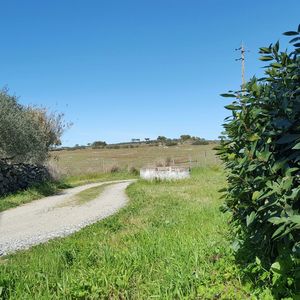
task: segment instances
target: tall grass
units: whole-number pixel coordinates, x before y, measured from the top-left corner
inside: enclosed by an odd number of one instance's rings
[[[220,201],[217,191],[225,182],[223,173],[217,168],[194,169],[191,178],[178,182],[152,182],[140,181],[130,186],[127,191],[130,198],[129,204],[117,214],[88,227],[64,239],[57,239],[16,254],[2,258],[0,262],[0,293],[3,299],[151,299],[244,299],[250,298],[249,288],[240,282],[239,275],[234,263],[227,234],[227,217],[219,212]]]

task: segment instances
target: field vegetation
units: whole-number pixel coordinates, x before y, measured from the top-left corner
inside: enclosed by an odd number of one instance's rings
[[[96,149],[86,148],[86,149],[54,151],[52,153],[52,157],[56,159],[58,167],[62,170],[63,173],[70,176],[82,173],[95,173],[110,172],[111,168],[116,166],[123,170],[129,170],[133,167],[137,169],[147,166],[152,166],[169,164],[173,165],[190,167],[214,165],[219,164],[219,160],[212,149],[217,145],[212,143],[208,145],[201,145],[181,144],[171,147],[160,145],[162,146],[151,146],[146,144],[133,148],[108,149],[110,148]]]
[[[153,182],[139,181],[130,186],[127,191],[130,198],[129,204],[117,214],[84,229],[67,238],[53,240],[43,245],[36,246],[27,251],[4,257],[0,261],[0,294],[3,299],[146,299],[152,298],[165,299],[249,299],[259,290],[251,289],[251,282],[242,281],[230,249],[230,242],[228,236],[228,215],[223,214],[218,210],[221,203],[217,190],[225,186],[225,178],[221,167],[203,167],[193,169],[191,178],[178,182]]]
[[[152,147],[148,145],[143,145],[136,148],[132,148],[112,149],[108,148],[102,149],[94,149],[90,148],[75,150],[64,150],[51,152],[52,160],[49,169],[55,180],[37,184],[25,190],[13,194],[0,197],[0,212],[10,208],[36,200],[57,193],[62,189],[74,187],[80,185],[91,183],[136,178],[139,174],[139,168],[145,166],[156,166],[173,165],[193,167],[198,166],[210,166],[219,165],[220,161],[215,155],[213,148],[215,144],[196,146],[189,144],[184,144],[173,147],[162,146]]]
[[[64,176],[58,180],[40,184],[18,193],[0,199],[0,211],[55,193],[62,189],[88,183],[122,179],[137,178],[139,168],[149,166],[185,166],[191,168],[191,178],[178,181],[138,181],[128,187],[129,204],[114,215],[85,228],[69,237],[56,239],[30,249],[0,258],[0,299],[259,299],[300,299],[300,204],[299,200],[300,166],[299,159],[300,141],[300,89],[299,85],[300,69],[300,25],[296,31],[286,32],[294,46],[292,51],[280,51],[279,42],[260,49],[261,60],[271,62],[266,68],[266,77],[259,79],[253,78],[237,91],[231,91],[222,96],[236,98],[226,108],[232,112],[225,125],[225,131],[217,151],[225,166],[225,172],[213,149],[217,145],[189,135],[183,135],[178,139],[169,139],[160,135],[155,141],[134,139],[131,144],[108,145],[103,141],[97,141],[87,146],[51,151],[51,163],[55,162]],[[59,145],[61,119],[49,115],[43,110],[22,107],[4,91],[0,95],[3,106],[10,114],[2,109],[2,125],[14,119],[20,122],[11,136],[7,131],[0,132],[6,140],[1,149],[1,159],[19,162],[44,162],[52,145]],[[83,203],[96,197],[104,190],[105,185],[84,190],[71,200],[77,203]],[[18,136],[30,148],[19,154],[12,135]],[[35,136],[32,141],[28,141],[27,131],[22,132],[25,123]],[[223,191],[224,204],[218,191]],[[39,134],[44,138],[39,146]]]

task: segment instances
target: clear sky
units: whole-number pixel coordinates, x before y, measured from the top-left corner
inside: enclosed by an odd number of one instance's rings
[[[234,60],[240,56],[234,50],[243,41],[248,49],[246,65],[246,78],[262,74],[262,63],[258,62],[258,47],[267,45],[280,39],[286,48],[288,39],[280,34],[285,31],[296,29],[300,20],[300,0],[239,1],[235,0],[105,0],[25,0],[1,0],[0,34],[1,38],[0,55],[0,86],[7,86],[13,94],[19,96],[21,103],[43,105],[54,111],[64,112],[67,120],[75,123],[63,136],[64,145],[84,144],[98,140],[116,142],[145,137],[156,138],[159,134],[174,138],[184,133],[211,139],[217,138],[222,129],[221,124],[228,114],[223,107],[227,103],[218,94],[239,87],[241,79],[239,63]]]

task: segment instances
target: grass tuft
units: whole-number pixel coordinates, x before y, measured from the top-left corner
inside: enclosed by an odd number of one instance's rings
[[[0,212],[32,201],[35,200],[55,194],[61,189],[71,187],[71,186],[65,183],[61,182],[43,182],[45,183],[38,184],[29,188],[26,190],[17,192],[17,193],[12,194],[0,198]]]
[[[112,185],[110,184],[105,184],[98,186],[89,188],[82,191],[76,194],[66,201],[64,202],[60,205],[59,206],[80,205],[87,203],[87,202],[95,199],[100,196],[107,186]]]

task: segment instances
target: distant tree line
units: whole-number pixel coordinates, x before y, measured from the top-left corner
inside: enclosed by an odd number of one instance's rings
[[[101,140],[95,141],[86,145],[81,145],[77,144],[72,147],[62,147],[54,150],[76,150],[88,148],[97,149],[104,149],[102,148],[110,149],[131,148],[135,148],[141,145],[145,144],[149,146],[168,146],[166,147],[175,146],[180,144],[201,145],[208,145],[209,141],[203,138],[186,134],[182,134],[179,138],[169,138],[165,136],[159,136],[155,139],[145,138],[142,140],[138,138],[132,138],[130,142],[125,142],[112,144],[108,144],[107,142]]]

